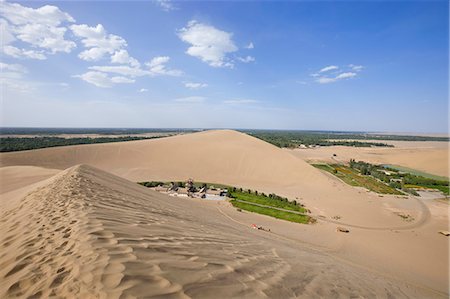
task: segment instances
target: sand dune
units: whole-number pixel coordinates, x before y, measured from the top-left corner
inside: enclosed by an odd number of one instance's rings
[[[266,142],[235,131],[224,130],[220,131],[210,131],[153,140],[63,147],[12,153],[0,154],[1,166],[30,165],[55,169],[64,169],[79,164],[88,164],[133,181],[160,180],[185,180],[190,177],[198,181],[214,182],[228,184],[240,187],[256,189],[264,192],[275,193],[304,201],[314,213],[324,215],[338,214],[355,224],[370,226],[385,224],[396,226],[403,224],[400,218],[385,214],[382,206],[367,206],[366,202],[361,201],[361,192],[337,181],[333,178],[324,174],[307,163]],[[364,196],[367,200],[379,200],[376,194],[368,194]],[[355,213],[349,206],[355,209],[371,211],[369,213]],[[343,202],[337,202],[335,198],[343,198]]]
[[[164,296],[168,298],[203,297],[275,297],[279,298],[296,297],[379,297],[383,298],[422,297],[440,297],[438,293],[374,273],[369,269],[353,266],[329,254],[320,252],[300,243],[280,238],[276,235],[253,230],[223,213],[219,207],[228,212],[234,210],[226,206],[170,197],[154,192],[136,184],[88,166],[75,166],[62,172],[32,188],[26,196],[8,200],[11,204],[2,212],[0,231],[0,298],[16,297],[135,298]],[[15,196],[5,193],[4,198]]]
[[[193,251],[213,241],[200,242],[196,239],[222,235],[219,243],[227,246],[210,247],[222,254],[224,261],[235,260],[230,253],[223,254],[223,249],[246,244],[250,237],[242,234],[242,222],[246,230],[252,222],[266,225],[278,233],[276,241],[255,239],[257,244],[265,244],[270,247],[248,252],[249,256],[263,250],[266,260],[278,259],[271,251],[274,247],[277,253],[290,267],[303,269],[293,276],[286,275],[282,281],[296,280],[284,286],[290,291],[286,293],[283,286],[266,292],[263,287],[272,283],[265,281],[252,283],[255,274],[238,278],[252,290],[238,290],[230,296],[271,294],[273,298],[279,291],[283,298],[305,293],[311,288],[322,297],[334,296],[332,289],[320,290],[323,281],[339,280],[337,284],[345,285],[362,277],[368,281],[363,287],[351,286],[359,294],[388,296],[379,292],[379,280],[365,277],[373,271],[437,291],[432,295],[448,294],[448,239],[436,232],[448,229],[448,207],[446,203],[378,195],[348,186],[332,176],[321,172],[290,153],[255,138],[233,131],[225,130],[195,133],[159,139],[116,143],[73,146],[0,154],[0,173],[10,181],[1,185],[3,194],[1,203],[10,206],[29,192],[29,188],[40,188],[42,181],[58,169],[62,170],[78,164],[88,164],[118,176],[122,179],[88,168],[73,170],[77,179],[61,174],[61,179],[49,179],[60,183],[33,193],[30,197],[44,199],[39,205],[47,204],[51,214],[61,213],[51,209],[53,194],[63,194],[78,200],[83,212],[79,217],[90,223],[80,227],[80,236],[95,230],[93,226],[98,225],[109,233],[130,239],[121,243],[111,237],[100,236],[104,244],[91,245],[85,252],[108,247],[107,242],[117,242],[132,248],[134,252],[140,252],[132,244],[153,244],[149,234],[174,236],[157,245],[163,248],[175,244]],[[225,214],[219,213],[215,205],[180,200],[173,204],[166,198],[123,180],[137,181],[152,180],[184,180],[190,177],[198,181],[222,183],[295,198],[306,204],[315,217],[325,217],[326,222],[319,219],[319,224],[307,226],[289,223],[258,215],[236,212],[233,208],[221,207]],[[156,271],[150,283],[168,285],[173,293],[182,288],[187,295],[202,295],[193,291],[203,282],[197,275],[211,276],[197,269],[184,276],[195,279],[175,286],[157,278],[160,271],[170,276],[176,267],[161,270],[152,264],[147,267]],[[331,267],[340,261],[362,266],[364,270],[338,271]],[[153,231],[147,226],[142,226],[132,217],[153,219],[155,213],[160,214]],[[196,237],[190,248],[185,241],[174,237],[183,234],[185,229]],[[101,278],[90,277],[101,270],[90,268],[84,272],[92,283],[101,284]],[[352,228],[349,235],[336,234],[337,223],[343,223]],[[312,281],[303,289],[297,290],[293,285],[309,276]],[[400,212],[411,215],[415,221],[407,223],[395,213]],[[19,219],[17,214],[8,218],[10,225],[19,227]],[[112,275],[108,281],[117,281],[116,266],[110,266]],[[133,268],[137,276],[142,275],[143,262]],[[40,175],[29,180],[29,165]],[[162,263],[178,261],[179,255],[173,254]],[[349,289],[335,291],[347,297],[353,294]],[[406,292],[401,294],[393,292],[398,296],[425,297]],[[223,225],[232,226],[234,230],[219,232]],[[164,219],[173,219],[164,211],[174,211],[174,223]],[[34,230],[27,235],[33,239],[41,233]],[[122,273],[124,280],[132,285],[134,280]],[[21,212],[20,219],[30,219],[28,212]],[[146,260],[155,258],[144,254],[136,259]],[[345,281],[327,276],[328,272],[336,276],[342,276]],[[222,273],[248,273],[248,269]],[[325,261],[313,259],[319,252]],[[402,288],[396,283],[386,286],[390,291],[392,286]],[[286,248],[279,248],[279,242],[286,242]],[[273,266],[257,260],[268,269]],[[330,221],[335,216],[340,216],[340,221]],[[18,234],[19,229],[11,229],[12,234]],[[70,222],[63,225],[66,229],[71,227]],[[106,210],[116,216],[104,215]],[[260,248],[252,242],[250,248]],[[133,211],[142,206],[142,212]],[[83,193],[82,199],[74,195]],[[222,290],[219,284],[212,287]],[[108,204],[107,198],[115,199]],[[170,228],[163,225],[170,222]]]

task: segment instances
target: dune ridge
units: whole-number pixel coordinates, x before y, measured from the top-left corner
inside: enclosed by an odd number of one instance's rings
[[[18,201],[1,215],[0,240],[0,297],[44,298],[49,297],[107,298],[166,297],[170,298],[213,297],[219,294],[224,297],[316,297],[359,296],[404,297],[437,296],[426,290],[379,276],[348,265],[325,255],[301,246],[295,249],[287,241],[271,239],[271,235],[263,235],[259,232],[243,228],[219,214],[216,205],[202,205],[186,199],[176,199],[157,193],[131,182],[86,165],[71,167],[56,175]]]

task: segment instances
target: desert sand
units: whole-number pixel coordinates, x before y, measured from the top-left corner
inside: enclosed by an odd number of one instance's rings
[[[1,154],[1,174],[14,173],[8,184],[2,183],[2,218],[0,245],[4,253],[0,259],[0,296],[43,294],[114,297],[122,294],[136,296],[162,295],[208,297],[223,291],[224,296],[243,297],[337,297],[341,296],[437,298],[448,296],[448,238],[436,232],[448,229],[448,203],[440,201],[426,201],[411,197],[382,196],[348,186],[332,176],[319,171],[291,153],[244,134],[232,131],[208,131],[153,140],[65,147]],[[133,182],[151,180],[184,180],[190,177],[198,181],[216,182],[254,189],[300,199],[319,221],[313,225],[299,225],[255,214],[238,212],[228,204],[168,197],[151,191]],[[29,165],[42,172],[41,180],[35,178],[18,185],[21,174],[27,177]],[[272,234],[250,230],[252,222],[271,228]],[[415,221],[405,222],[395,212],[409,213]],[[337,225],[351,229],[349,234],[336,233]],[[341,217],[339,221],[331,219],[337,215]],[[98,168],[74,165],[87,164]]]

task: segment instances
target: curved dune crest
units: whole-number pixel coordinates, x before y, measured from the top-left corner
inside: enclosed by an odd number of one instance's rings
[[[67,297],[90,298],[147,297],[168,296],[172,298],[195,297],[211,297],[219,294],[224,297],[256,297],[333,296],[337,294],[344,296],[386,297],[427,296],[424,290],[372,274],[368,271],[352,267],[336,260],[331,257],[301,246],[295,249],[287,241],[271,240],[271,236],[241,227],[222,216],[214,205],[204,205],[185,199],[175,199],[152,191],[133,183],[91,167],[82,165],[73,167],[58,174],[17,202],[1,215],[0,238],[0,297]]]

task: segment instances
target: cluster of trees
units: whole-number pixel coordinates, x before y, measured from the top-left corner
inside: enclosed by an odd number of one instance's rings
[[[229,187],[231,188],[228,188],[228,193],[230,198],[236,198],[239,192],[240,193],[253,194],[253,195],[278,201],[294,205],[295,206],[299,206],[303,207],[304,205],[300,203],[295,200],[290,201],[288,198],[277,195],[273,193],[267,195],[264,193],[256,191],[258,190],[253,191],[250,189],[245,190],[245,189],[233,187]]]
[[[406,136],[398,135],[384,135],[365,132],[353,132],[331,131],[317,131],[295,130],[242,130],[242,132],[255,136],[264,140],[269,139],[280,140],[281,137],[285,142],[291,143],[289,142],[303,141],[305,145],[308,144],[314,145],[316,142],[324,140],[334,140],[337,142],[346,140],[349,142],[353,142],[348,140],[357,140],[364,144],[371,144],[368,146],[378,146],[374,143],[366,142],[368,140],[381,140],[404,141],[443,141],[447,142],[450,141],[450,137],[422,136],[414,136],[410,135]]]
[[[449,181],[432,179],[421,176],[408,173],[401,173],[394,169],[386,168],[383,166],[370,164],[363,161],[355,161],[354,159],[350,159],[349,165],[351,168],[356,169],[363,175],[370,175],[388,184],[394,188],[403,190],[403,191],[417,195],[417,192],[410,188],[406,188],[405,185],[412,185],[431,188],[436,187],[440,190],[445,190],[445,187],[449,187]],[[389,175],[385,173],[386,170],[390,172]]]
[[[246,131],[248,134],[282,148],[296,148],[301,145],[310,146],[331,146],[335,145],[359,147],[394,147],[388,144],[375,142],[350,140],[343,140],[342,135],[338,135],[333,133],[326,133],[303,131]],[[360,139],[358,138],[351,138],[358,135],[345,135],[350,139]]]
[[[151,188],[156,187],[161,185],[165,185],[164,184],[163,182],[153,181],[150,181],[146,182],[139,182],[138,184],[142,185],[143,186]]]
[[[199,130],[185,129],[172,129],[156,128],[152,129],[138,128],[25,128],[21,127],[17,128],[13,127],[2,127],[0,130],[0,134],[5,135],[48,135],[71,134],[89,134],[112,135],[130,135],[134,134],[157,133],[185,133],[198,131]]]
[[[116,142],[137,140],[157,138],[158,137],[133,137],[129,136],[127,137],[109,137],[87,138],[73,138],[51,137],[40,137],[24,138],[8,137],[0,139],[0,152],[7,152],[28,150],[51,147],[84,144],[86,144]]]

